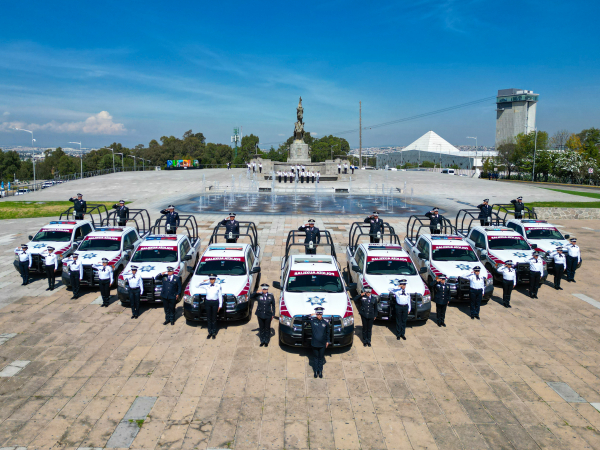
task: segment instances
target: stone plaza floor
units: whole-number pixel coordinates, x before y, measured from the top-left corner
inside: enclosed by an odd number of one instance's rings
[[[540,290],[539,299],[531,300],[521,286],[513,295],[511,310],[500,306],[501,288],[497,286],[492,300],[482,307],[481,321],[470,320],[466,303],[450,304],[445,328],[439,328],[433,320],[409,325],[406,341],[398,341],[385,322],[374,325],[372,348],[364,348],[360,340],[361,327],[358,319],[353,347],[327,351],[323,379],[314,379],[307,351],[279,346],[277,321],[272,322],[274,335],[268,348],[259,347],[256,318],[222,327],[216,340],[207,340],[204,324],[189,324],[181,317],[182,303],[178,304],[176,326],[163,326],[164,315],[161,307],[144,308],[139,320],[131,320],[130,310],[119,305],[114,290],[110,308],[97,305],[98,291],[88,291],[76,301],[64,287],[49,293],[44,278],[24,288],[12,265],[12,250],[48,219],[7,221],[0,245],[0,448],[43,449],[123,448],[138,449],[200,449],[211,448],[266,449],[600,449],[600,299],[597,244],[600,233],[600,221],[561,221],[562,229],[578,237],[584,260],[575,284],[563,281],[564,291],[555,291],[548,282]],[[237,216],[257,223],[262,251],[262,282],[278,280],[287,231],[297,228],[306,218],[294,216]],[[346,267],[344,251],[351,222],[362,217],[319,216],[316,225],[332,231],[342,269]],[[220,216],[197,215],[204,248],[207,237]],[[407,218],[394,218],[390,222],[403,236]]]

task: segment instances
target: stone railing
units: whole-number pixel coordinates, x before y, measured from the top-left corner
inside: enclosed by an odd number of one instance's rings
[[[600,219],[600,208],[565,208],[543,207],[535,207],[535,211],[539,219],[551,220],[556,219]]]

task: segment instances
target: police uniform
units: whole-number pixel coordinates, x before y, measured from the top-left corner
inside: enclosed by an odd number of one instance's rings
[[[440,209],[435,208],[431,211],[426,213],[425,216],[429,218],[430,222],[429,226],[431,234],[442,234],[443,221],[444,217],[438,213]]]
[[[446,280],[446,276],[440,276],[438,282],[435,287],[434,297],[434,301],[436,304],[436,314],[437,322],[438,326],[446,326],[445,322],[445,318],[447,307],[450,301],[451,297],[450,287],[446,283],[442,283],[441,280]]]
[[[157,276],[157,280],[162,278],[162,284],[161,297],[163,304],[165,315],[165,319],[164,326],[170,322],[174,326],[175,320],[175,309],[177,300],[182,290],[182,285],[181,278],[173,273],[167,274],[162,274],[162,273]],[[173,272],[173,267],[168,267],[167,272]]]
[[[410,295],[406,290],[406,280],[402,279],[399,283],[399,287],[394,289],[393,288],[389,290],[390,294],[393,294],[395,298],[394,307],[394,313],[396,317],[396,336],[398,340],[401,338],[406,340],[405,335],[406,326],[409,312],[411,311],[411,299]]]
[[[73,254],[74,259],[68,262],[67,266],[69,269],[69,274],[70,282],[73,294],[72,298],[77,299],[79,296],[80,286],[80,282],[83,277],[83,265],[79,259],[77,254]]]
[[[323,366],[325,361],[325,350],[330,342],[330,330],[331,330],[329,322],[325,319],[321,317],[321,319],[313,315],[310,320],[312,334],[311,345],[313,350],[314,364],[313,362],[314,375],[315,379],[318,375],[322,379]],[[314,311],[322,313],[325,308],[317,307]]]
[[[261,162],[259,165],[259,173],[262,173],[262,167],[263,167]]]
[[[82,199],[76,198],[69,198],[69,201],[73,202],[74,204],[75,219],[78,220],[83,220],[87,207],[86,201]],[[77,198],[78,197],[82,196],[82,194],[77,194]]]
[[[577,265],[581,262],[581,254],[579,246],[576,245],[576,239],[572,237],[571,243],[566,246],[567,253],[566,256],[566,269],[567,281],[571,282],[575,282],[574,277],[577,269]]]
[[[521,219],[523,218],[523,214],[525,207],[524,203],[522,201],[522,197],[517,197],[519,198],[510,201],[510,203],[512,203],[514,207],[514,218],[517,219]]]
[[[240,231],[239,226],[239,222],[235,220],[227,219],[221,221],[219,224],[226,227],[226,243],[236,243],[239,236]],[[234,213],[229,213],[229,218],[234,217],[237,215]]]
[[[362,324],[362,334],[364,346],[371,346],[372,329],[373,327],[374,321],[377,317],[379,300],[376,296],[372,295],[372,291],[371,288],[365,288],[365,292],[362,296],[360,300],[359,315],[360,313]]]
[[[341,174],[341,166],[342,165],[338,164],[338,174]]]
[[[285,171],[283,172],[284,184],[287,183],[288,175],[289,174]]]
[[[23,281],[21,285],[27,285],[29,281],[29,270],[32,264],[32,259],[31,254],[28,250],[28,246],[24,244],[22,246],[15,249],[14,252],[17,256],[18,260],[20,273]]]
[[[169,205],[169,207],[160,211],[160,213],[166,215],[166,234],[177,234],[177,227],[179,226],[180,222],[179,216],[177,212],[168,210],[175,207],[173,205]]]
[[[101,307],[108,307],[110,298],[110,287],[113,282],[113,271],[111,267],[107,265],[102,264],[97,267],[100,290],[103,302]],[[108,258],[102,258],[102,263],[108,263]]]
[[[260,346],[268,346],[271,335],[271,322],[275,314],[276,309],[274,296],[267,292],[258,292],[253,295],[257,303],[256,314],[259,325],[259,330]],[[261,287],[263,291],[268,290],[269,285],[264,283]]]
[[[132,310],[132,318],[136,318],[139,317],[140,297],[143,293],[143,280],[141,276],[137,274],[137,266],[131,266],[131,275],[125,276],[123,277],[127,280],[128,286],[128,290],[131,308]]]
[[[352,165],[350,166],[352,173],[353,175],[354,173],[354,169],[355,171],[356,166]]]
[[[205,311],[206,309],[208,334],[207,338],[211,337],[215,339],[217,332],[217,318],[218,310],[222,307],[223,301],[223,295],[221,285],[215,282],[214,284],[210,283],[206,284],[203,280],[197,285],[202,287],[206,290]],[[216,281],[217,275],[211,274],[208,279]]]
[[[543,270],[543,262],[541,258],[532,257],[529,261],[530,266],[529,281],[529,290],[531,298],[537,298],[538,289],[540,285],[540,281]],[[534,255],[538,255],[537,251]]]
[[[378,213],[374,211],[373,215],[364,219],[364,223],[370,223],[370,232],[369,230],[370,238],[370,243],[379,243],[380,239],[377,235],[378,231],[381,236],[384,232],[384,223],[382,219],[380,219]]]
[[[321,175],[319,170],[316,175],[316,182],[319,183],[320,177]]]
[[[320,242],[320,232],[319,228],[313,226],[313,227],[300,226],[298,229],[300,231],[305,232],[305,254],[316,254],[316,247]],[[312,218],[307,222],[310,224],[314,224],[315,222]],[[311,250],[310,246],[311,242],[313,247]]]
[[[118,225],[121,226],[126,226],[127,221],[129,218],[129,208],[125,206],[125,202],[121,201],[117,204],[113,205],[113,209],[117,210],[116,211],[116,215],[118,219]]]
[[[491,224],[492,208],[493,207],[486,203],[489,202],[489,199],[485,199],[483,203],[477,206],[477,207],[480,211],[478,218],[479,219],[482,226]]]
[[[506,266],[502,266],[497,269],[499,273],[502,273],[503,279],[503,305],[508,308],[511,308],[510,304],[511,296],[513,290],[516,285],[517,281],[516,272],[512,265],[512,261],[509,260],[505,262]]]
[[[54,248],[52,247],[47,247],[47,250],[46,250],[40,254],[44,257],[44,264],[49,286],[47,290],[53,290],[55,286],[55,273],[58,268],[58,259],[55,253],[53,252]],[[49,251],[52,250],[52,253]]]
[[[282,176],[282,172],[280,171],[278,171],[277,174],[278,178],[278,182],[281,183]]]
[[[465,278],[469,280],[470,286],[470,312],[471,320],[475,318],[479,319],[480,309],[482,299],[485,286],[485,282],[484,277],[480,275],[480,267],[476,266],[474,269],[474,273],[472,273],[465,277]]]
[[[566,265],[566,257],[563,253],[563,248],[558,248],[553,252],[549,255],[553,258],[554,264],[554,288],[557,290],[562,290],[560,284]]]

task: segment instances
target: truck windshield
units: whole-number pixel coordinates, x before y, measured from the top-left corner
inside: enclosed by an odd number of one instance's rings
[[[209,275],[213,273],[219,275],[229,275],[236,276],[245,275],[247,274],[245,261],[223,260],[212,259],[208,261],[201,261],[195,273],[197,275]]]
[[[476,262],[478,261],[477,257],[471,248],[443,248],[441,249],[433,249],[433,260],[440,261],[455,261]]]
[[[110,251],[112,252],[120,250],[120,239],[116,240],[102,239],[89,239],[83,241],[79,247],[77,251]]]
[[[71,240],[71,236],[72,232],[70,231],[62,231],[44,230],[40,230],[35,236],[32,241],[35,242],[68,242]]]
[[[287,292],[316,292],[339,293],[344,292],[341,280],[338,276],[322,275],[312,274],[314,275],[306,275],[292,276],[288,277]]]
[[[135,263],[146,262],[177,262],[178,260],[177,250],[163,249],[138,249],[132,257],[131,262]]]
[[[528,239],[544,239],[563,240],[564,238],[560,232],[556,229],[540,228],[530,228],[526,230],[526,234]]]
[[[412,262],[397,260],[382,260],[378,261],[371,261],[367,263],[367,274],[376,275],[416,275],[417,273],[415,268]]]
[[[529,250],[531,249],[528,243],[523,239],[519,236],[511,237],[513,236],[509,236],[500,238],[496,237],[492,238],[488,237],[488,241],[489,249],[502,250]]]

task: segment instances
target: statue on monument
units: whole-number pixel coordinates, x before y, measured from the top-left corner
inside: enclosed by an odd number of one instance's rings
[[[294,140],[304,142],[303,138],[304,136],[303,110],[301,96],[299,102],[297,109],[297,120],[298,120],[295,124],[294,136]]]

